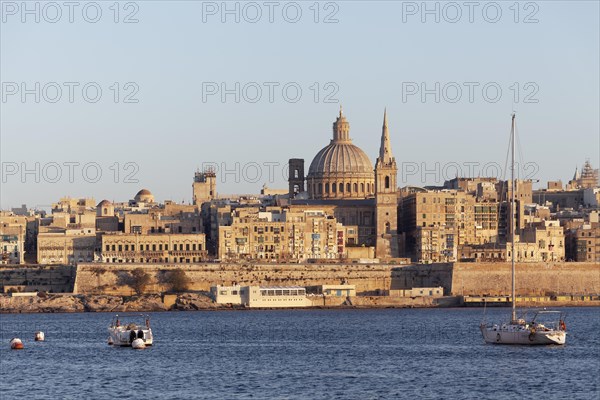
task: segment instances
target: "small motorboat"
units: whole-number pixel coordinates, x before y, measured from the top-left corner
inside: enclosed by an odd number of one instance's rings
[[[43,341],[45,340],[45,336],[44,332],[40,331],[37,331],[35,334],[35,338],[34,336],[35,341]]]
[[[150,325],[150,319],[148,315],[139,314],[132,314],[128,315],[116,315],[112,320],[108,329],[109,333],[109,345],[124,347],[144,348],[153,344],[153,337]],[[125,322],[121,320],[121,316],[132,319],[135,317],[141,321],[135,322]]]

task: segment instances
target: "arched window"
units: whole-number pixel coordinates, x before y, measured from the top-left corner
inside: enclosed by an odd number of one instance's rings
[[[343,183],[339,183],[339,192],[342,193],[344,192],[344,187]]]
[[[324,184],[320,183],[318,185],[318,193],[321,194],[322,194],[323,190],[323,185]]]
[[[390,178],[391,177],[387,176],[385,178],[385,188],[388,189],[390,188]]]
[[[366,189],[367,193],[370,193],[371,192],[370,187],[370,183],[367,183],[366,185]]]
[[[299,178],[299,171],[300,170],[296,169],[294,171],[294,178]]]
[[[390,233],[390,224],[391,223],[387,222],[385,224],[385,229],[386,233]]]
[[[363,183],[361,183],[361,193],[364,193],[365,191],[365,184]]]
[[[327,193],[328,195],[329,191],[329,183],[326,183],[325,186],[325,193]]]
[[[357,193],[358,191],[358,184],[356,183],[353,184],[354,193]]]
[[[104,208],[104,209],[103,213],[106,214],[108,213],[107,208]]]
[[[332,193],[336,193],[337,185],[336,183],[332,183]]]
[[[346,192],[350,193],[351,191],[351,185],[352,184],[348,183],[346,185]]]

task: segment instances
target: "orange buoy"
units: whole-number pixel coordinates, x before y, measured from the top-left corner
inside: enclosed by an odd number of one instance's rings
[[[16,350],[23,349],[24,347],[22,341],[18,338],[14,338],[10,341],[10,345],[11,349]]]

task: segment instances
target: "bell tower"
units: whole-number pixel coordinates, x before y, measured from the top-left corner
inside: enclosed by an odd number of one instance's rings
[[[387,111],[384,109],[384,115],[379,155],[376,162],[375,169],[375,190],[376,212],[375,212],[377,236],[376,243],[376,257],[382,259],[398,257],[397,214],[398,201],[397,180],[397,165],[392,153],[389,135],[387,117]]]

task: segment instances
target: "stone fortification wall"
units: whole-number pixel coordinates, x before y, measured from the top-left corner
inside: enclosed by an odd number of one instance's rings
[[[74,292],[86,294],[93,293],[123,295],[132,295],[132,289],[127,283],[127,278],[134,269],[143,268],[152,278],[146,289],[147,293],[158,293],[170,289],[164,278],[170,270],[183,269],[191,282],[189,290],[208,291],[211,286],[233,284],[271,286],[309,286],[327,284],[338,284],[343,281],[356,286],[357,295],[370,295],[389,290],[443,286],[445,295],[505,295],[510,293],[511,278],[510,263],[447,263],[407,266],[368,264],[325,265],[311,264],[225,264],[208,263],[204,264],[165,265],[129,264],[82,264],[78,266]],[[600,293],[600,264],[590,263],[517,263],[517,295],[584,294]]]
[[[521,296],[528,295],[586,294],[600,294],[600,263],[581,263],[522,263],[516,265],[516,294]],[[470,295],[485,294],[494,295],[511,294],[511,263],[458,263],[453,266],[451,295]]]
[[[414,265],[401,268],[395,268],[392,272],[392,289],[408,289],[412,287],[430,287],[443,286],[445,295],[455,296],[464,295],[508,295],[511,291],[511,263],[441,263],[437,264]],[[532,296],[566,294],[600,294],[600,264],[594,263],[517,263],[516,268],[516,294],[522,296],[528,295]]]
[[[57,293],[65,293],[72,292],[75,278],[75,268],[71,266],[53,265],[54,266],[38,265],[4,265],[0,267],[0,293],[12,290],[20,292],[50,291]]]
[[[212,285],[232,285],[236,283],[240,285],[281,286],[309,286],[327,284],[338,284],[343,280],[355,285],[358,294],[368,294],[389,288],[391,281],[391,271],[394,266],[386,265],[351,264],[347,265],[291,264],[227,264],[208,263],[200,264],[165,265],[159,264],[80,264],[77,268],[77,275],[74,292],[85,294],[96,293],[101,294],[132,295],[132,288],[126,283],[133,269],[141,268],[152,277],[146,289],[147,293],[159,293],[169,289],[169,284],[164,280],[169,271],[182,269],[190,280],[189,290],[208,291]]]

